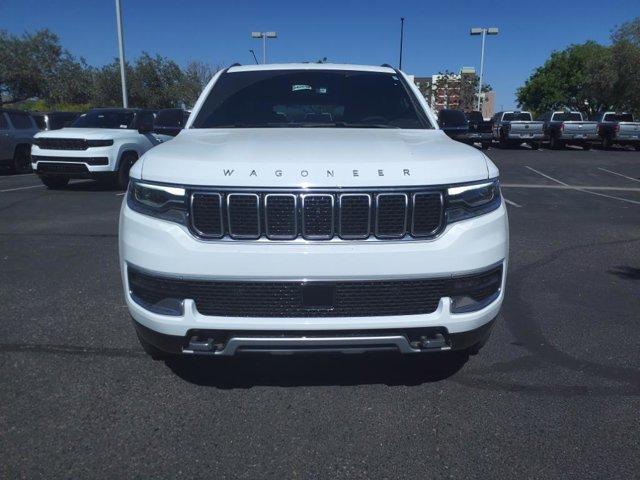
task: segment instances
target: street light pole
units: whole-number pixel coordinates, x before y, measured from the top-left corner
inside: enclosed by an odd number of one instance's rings
[[[480,111],[481,99],[482,84],[483,78],[484,58],[485,50],[485,43],[486,35],[496,35],[499,33],[499,29],[494,27],[488,28],[471,28],[470,35],[482,35],[481,50],[481,57],[480,72],[478,90],[477,110]]]
[[[120,68],[122,92],[122,103],[124,108],[128,108],[128,100],[126,80],[124,49],[123,28],[122,23],[121,0],[115,0],[118,40],[119,52]]]
[[[275,32],[252,32],[251,34],[252,38],[258,39],[262,39],[263,41],[263,64],[266,64],[266,42],[267,38],[277,38],[277,33]]]
[[[404,21],[404,17],[401,17],[401,27],[400,44],[399,65],[399,70],[402,70],[403,47],[403,39]]]

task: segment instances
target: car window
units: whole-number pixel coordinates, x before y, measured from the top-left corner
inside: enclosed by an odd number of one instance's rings
[[[471,111],[473,112],[469,112],[466,114],[467,118],[470,122],[477,123],[481,123],[485,120],[484,119],[481,112],[475,111]]]
[[[166,109],[158,112],[155,119],[154,125],[160,127],[173,127],[182,128],[186,122],[187,116],[185,116],[184,111],[180,109]]]
[[[34,127],[31,121],[30,116],[25,114],[15,112],[11,112],[8,114],[11,122],[15,129],[30,129]]]
[[[503,117],[503,121],[531,121],[532,119],[531,114],[528,112],[513,112],[509,113],[505,113]]]
[[[60,113],[60,114],[49,115],[50,128],[53,130],[62,128],[69,125],[79,115],[75,114],[64,114]]]
[[[33,118],[35,122],[37,127],[41,130],[45,130],[46,128],[45,116],[43,115],[33,115]]]
[[[578,112],[559,112],[553,114],[553,120],[556,121],[582,121],[582,115]]]
[[[439,112],[438,117],[439,122],[440,126],[452,127],[459,126],[463,126],[467,124],[467,120],[464,113],[459,110],[454,110],[444,109]]]
[[[4,114],[0,112],[0,130],[5,130],[9,128],[8,123]]]
[[[622,114],[606,114],[604,120],[604,121],[611,122],[633,122],[633,114],[624,113]]]
[[[130,111],[118,110],[93,110],[80,116],[69,126],[76,128],[96,128],[119,129],[132,129],[133,128],[134,113]]]
[[[430,128],[414,106],[415,101],[399,76],[394,73],[354,71],[312,70],[271,70],[265,71],[235,72],[223,74],[213,87],[193,123],[193,128],[302,127],[317,127],[400,128],[415,129]]]

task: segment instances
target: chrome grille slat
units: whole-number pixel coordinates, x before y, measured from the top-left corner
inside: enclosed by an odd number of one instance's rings
[[[381,193],[376,196],[376,218],[375,235],[379,238],[401,238],[406,235],[407,225],[408,197],[404,192],[399,194],[393,193]]]
[[[192,219],[192,224],[197,233],[201,236],[208,238],[221,238],[224,234],[224,230],[222,210],[222,196],[218,193],[194,193],[191,197],[190,212]]]
[[[302,202],[302,237],[313,240],[329,239],[333,237],[334,233],[334,196],[330,194],[301,194]]]
[[[275,240],[284,240],[296,238],[298,234],[297,217],[297,196],[293,194],[267,194],[265,197],[265,233],[267,238]]]
[[[261,233],[260,223],[260,196],[252,193],[232,193],[227,196],[227,206],[228,228],[229,235],[233,238],[242,239],[255,239],[259,238]]]
[[[210,188],[190,191],[190,226],[193,234],[204,239],[247,240],[267,239],[272,241],[329,240],[333,239],[370,241],[426,239],[437,235],[444,227],[444,192],[437,188],[431,190],[412,187],[380,190],[359,188],[349,189],[256,189],[254,194],[250,189]]]
[[[371,228],[371,195],[367,194],[350,193],[339,195],[339,234],[342,239],[365,239],[369,237]]]

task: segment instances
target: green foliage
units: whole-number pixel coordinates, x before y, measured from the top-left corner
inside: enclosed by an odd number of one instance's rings
[[[16,36],[0,30],[0,103],[20,104],[24,109],[51,110],[85,110],[93,106],[121,106],[122,98],[119,64],[118,60],[98,68],[87,65],[84,59],[77,59],[61,47],[58,37],[47,29],[35,33]],[[144,53],[126,67],[129,104],[134,107],[163,108],[194,104],[201,91],[217,69],[200,62],[192,62],[184,69],[170,59],[158,55],[154,56]]]
[[[640,41],[640,17],[622,25],[611,34],[612,46],[606,46],[590,41],[580,45],[573,45],[560,52],[553,52],[545,64],[537,69],[517,92],[517,98],[520,107],[539,113],[549,110],[566,107],[582,111],[590,115],[600,110],[609,109],[632,111],[636,116],[640,115]]]

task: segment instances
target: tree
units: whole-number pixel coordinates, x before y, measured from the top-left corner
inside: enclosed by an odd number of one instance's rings
[[[617,80],[617,73],[614,67],[610,48],[591,41],[578,45],[573,45],[562,51],[553,53],[543,66],[538,68],[517,92],[517,97],[519,106],[538,113],[552,109],[567,107],[592,114],[603,108],[609,108],[614,102],[614,86]]]
[[[613,67],[618,74],[613,88],[615,105],[620,109],[630,111],[640,117],[640,16],[633,20],[625,23],[616,29],[611,36],[612,41],[611,54]]]
[[[16,103],[34,97],[48,97],[56,66],[63,53],[58,37],[47,29],[31,34],[27,33],[19,37],[0,30],[0,103]]]

